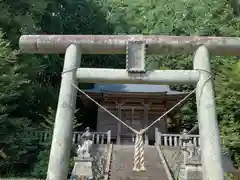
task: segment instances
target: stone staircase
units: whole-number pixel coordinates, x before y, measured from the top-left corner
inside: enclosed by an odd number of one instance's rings
[[[162,151],[167,162],[170,168],[173,173],[174,174],[179,172],[176,172],[180,170],[180,165],[183,161],[183,155],[180,151],[180,147],[161,147]]]
[[[181,177],[181,171],[184,171],[185,167],[184,165],[183,167],[183,159],[184,159],[183,155],[180,151],[180,147],[160,146],[158,147],[160,147],[169,167],[170,167],[171,171],[171,173],[175,176],[176,180],[180,175]],[[189,159],[187,165],[189,166],[190,164],[192,173],[189,173],[188,179],[195,180],[203,179],[202,176],[201,170],[201,165],[202,165],[200,160],[193,162],[195,161],[189,161]],[[226,149],[222,148],[222,154],[223,168],[225,173],[230,173],[237,174],[238,172],[234,167],[231,160],[229,155]],[[194,172],[194,171],[192,167],[196,166],[197,164],[198,166],[199,170]],[[200,164],[200,168],[199,166]]]
[[[145,166],[147,170],[144,172],[132,172],[133,164],[134,150],[134,146],[132,145],[114,145],[113,147],[111,168],[110,177],[109,179],[114,180],[169,180],[165,170],[155,146],[145,146]]]

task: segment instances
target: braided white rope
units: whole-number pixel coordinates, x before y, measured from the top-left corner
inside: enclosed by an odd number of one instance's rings
[[[133,171],[145,171],[144,156],[144,151],[143,134],[144,133],[151,127],[156,123],[161,120],[170,112],[182,103],[191,95],[197,90],[195,89],[186,96],[180,101],[167,111],[161,116],[155,120],[155,121],[145,128],[140,130],[140,131],[137,130],[128,125],[119,118],[112,113],[96,101],[92,98],[86,93],[82,90],[76,85],[73,82],[69,81],[70,84],[74,87],[80,92],[97,105],[117,120],[122,124],[132,131],[132,132],[136,134],[135,147],[134,162]],[[63,74],[74,70],[78,68],[74,67],[68,70],[64,70],[62,73],[63,76]]]
[[[134,157],[133,167],[133,171],[139,172],[140,171],[139,166],[140,168],[140,147],[139,149],[140,145],[140,138],[139,134],[136,134],[135,142]]]
[[[101,108],[108,113],[117,120],[132,131],[132,132],[136,134],[135,147],[134,163],[133,167],[133,171],[139,172],[141,171],[145,171],[144,156],[144,146],[143,139],[142,137],[144,132],[145,132],[152,126],[157,122],[163,119],[163,117],[167,115],[168,113],[174,109],[183,102],[191,95],[195,92],[196,89],[195,89],[186,96],[174,106],[157,119],[151,124],[147,127],[139,131],[131,127],[124,122],[116,116],[109,111],[104,107],[97,102],[83,91],[76,86],[76,85],[71,82],[69,83],[74,87],[80,92],[85,95],[85,96],[91,100]]]
[[[138,135],[141,136],[138,138],[140,138],[139,142],[140,140],[140,148],[139,146],[140,150],[139,149],[140,153],[140,159],[139,157],[140,160],[140,164],[139,162],[140,166],[139,168],[141,172],[142,171],[146,171],[144,160],[144,149],[143,136],[142,135]]]
[[[143,136],[141,134],[137,134],[136,137],[135,145],[134,158],[133,171],[139,172],[142,171],[146,171],[144,160],[144,149]]]

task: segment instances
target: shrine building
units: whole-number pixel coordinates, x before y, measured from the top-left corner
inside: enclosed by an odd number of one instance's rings
[[[178,102],[187,94],[183,92],[172,91],[168,85],[153,85],[131,84],[95,84],[93,88],[91,89],[84,90],[86,93],[112,113],[118,117],[128,125],[138,130],[142,129],[150,124]],[[97,132],[105,132],[111,129],[112,141],[118,144],[122,144],[133,143],[134,134],[126,127],[120,123],[113,117],[99,107],[97,109]],[[168,125],[169,121],[174,121],[170,115],[174,113],[180,108],[177,108],[167,116],[150,128],[144,136],[144,140],[146,144],[151,144],[155,142],[155,127],[157,127],[161,133],[168,133],[169,131]],[[93,104],[88,98],[81,94],[81,98],[85,105]]]

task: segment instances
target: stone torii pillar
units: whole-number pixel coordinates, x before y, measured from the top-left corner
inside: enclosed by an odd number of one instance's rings
[[[76,84],[76,70],[80,65],[81,53],[79,48],[75,45],[71,44],[67,49],[65,54],[65,58],[62,77],[58,103],[53,132],[52,143],[50,154],[48,169],[47,176],[47,180],[56,180],[65,179],[68,172],[68,168],[70,152],[70,149],[72,141],[72,136],[73,120],[75,109],[77,90],[68,82],[70,81]]]
[[[211,64],[208,49],[204,46],[200,46],[195,53],[194,58],[194,69],[199,71],[200,74],[198,83],[197,84],[196,95],[197,113],[199,128],[200,139],[201,155],[202,160],[203,164],[203,179],[205,180],[224,179],[224,175],[222,163],[221,151],[219,130],[217,122],[216,110],[215,99],[215,95],[213,89],[213,77],[211,69]],[[211,177],[208,176],[211,174]]]
[[[198,111],[198,116],[201,144],[203,171],[204,180],[224,180],[224,175],[222,165],[220,150],[219,132],[218,127],[215,108],[215,102],[211,78],[210,61],[208,51],[213,55],[223,55],[240,56],[240,38],[230,37],[202,37],[180,36],[154,36],[132,35],[25,35],[20,38],[19,44],[21,51],[27,53],[38,53],[42,54],[53,53],[65,53],[64,71],[79,66],[81,54],[123,54],[127,53],[127,59],[131,59],[126,69],[110,69],[88,68],[80,68],[76,71],[71,71],[63,75],[59,97],[58,107],[55,122],[53,138],[48,169],[48,180],[59,180],[66,179],[67,175],[70,146],[71,141],[72,121],[76,97],[76,90],[68,81],[76,82],[76,75],[82,82],[95,83],[124,83],[129,84],[133,83],[140,84],[197,84],[197,88],[196,95]],[[145,71],[144,58],[145,54],[189,54],[195,52],[194,65],[194,70],[161,70]],[[77,47],[79,44],[81,48],[81,53]]]

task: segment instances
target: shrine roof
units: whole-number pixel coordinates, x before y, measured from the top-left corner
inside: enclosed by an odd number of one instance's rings
[[[159,93],[163,92],[169,94],[169,95],[182,94],[186,94],[186,92],[172,91],[168,85],[155,85],[137,84],[95,84],[94,87],[95,88],[84,90],[85,92],[102,93],[106,92],[125,93]]]

